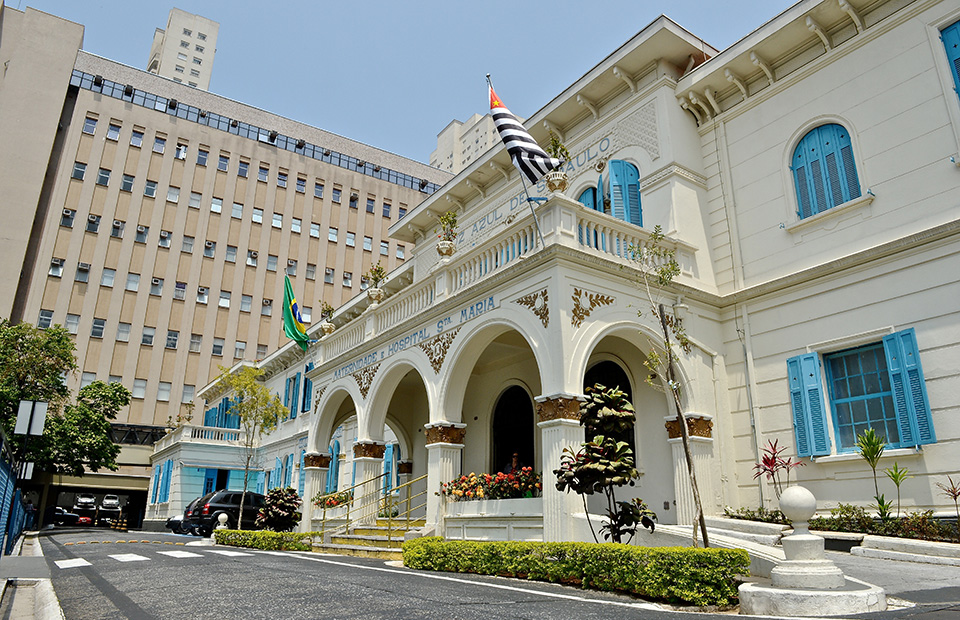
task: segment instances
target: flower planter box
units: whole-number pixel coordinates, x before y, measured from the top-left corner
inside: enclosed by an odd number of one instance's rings
[[[446,507],[446,517],[470,516],[497,517],[532,516],[542,517],[542,497],[524,498],[492,500],[486,499],[482,500],[447,502]]]
[[[472,540],[510,540],[543,541],[542,497],[529,498],[447,502],[444,520],[445,536],[449,539]]]

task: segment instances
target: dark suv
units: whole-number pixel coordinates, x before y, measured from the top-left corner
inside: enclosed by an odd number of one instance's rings
[[[194,532],[202,536],[209,536],[219,523],[219,514],[226,514],[228,518],[226,526],[230,529],[237,528],[242,491],[219,490],[202,497],[193,505],[189,515],[184,516],[184,528],[192,528]],[[244,500],[243,525],[245,529],[254,529],[256,518],[264,501],[264,496],[259,494],[248,491]]]

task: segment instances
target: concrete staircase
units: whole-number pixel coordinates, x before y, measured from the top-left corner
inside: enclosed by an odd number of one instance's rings
[[[314,543],[313,552],[364,557],[371,557],[389,560],[402,560],[401,548],[407,531],[423,527],[425,524],[424,520],[413,520],[409,522],[396,520],[392,521],[392,530],[388,519],[377,519],[375,524],[352,526],[343,533],[331,534],[324,543]]]
[[[705,517],[708,535],[714,533],[724,536],[743,540],[768,546],[777,546],[785,532],[791,531],[790,527],[785,525],[765,523],[718,517],[709,517]]]

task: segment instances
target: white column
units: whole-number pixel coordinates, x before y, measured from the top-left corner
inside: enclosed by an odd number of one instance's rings
[[[461,461],[466,425],[460,423],[438,422],[425,425],[426,431],[426,447],[428,455],[427,472],[427,504],[426,527],[435,529],[438,535],[443,535],[443,506],[444,498],[436,494],[443,483],[448,482],[461,474]]]
[[[690,444],[702,507],[706,516],[711,515],[716,509],[713,487],[714,467],[712,429],[712,421],[709,415],[703,414],[689,413],[685,415],[687,421]],[[669,440],[673,452],[675,493],[677,505],[677,524],[692,524],[696,516],[696,509],[679,427],[675,416],[666,417]]]
[[[569,447],[575,451],[579,448],[584,438],[584,432],[579,423],[579,407],[582,397],[568,394],[537,397],[538,428],[541,434],[541,457],[543,516],[543,540],[547,542],[577,540],[579,536],[571,516],[583,512],[583,504],[581,499],[576,493],[557,490],[554,470],[559,468],[561,456],[564,448]]]
[[[351,518],[363,523],[373,523],[376,519],[380,503],[381,480],[379,476],[383,473],[383,457],[385,450],[385,444],[367,440],[358,442],[354,446],[354,464],[356,472],[356,479],[360,486],[355,489]]]
[[[326,482],[329,468],[330,456],[312,452],[306,454],[304,459],[305,473],[305,492],[301,508],[302,516],[300,530],[304,532],[313,530],[312,521],[314,515],[317,511],[313,504],[313,499],[318,493],[326,488]]]

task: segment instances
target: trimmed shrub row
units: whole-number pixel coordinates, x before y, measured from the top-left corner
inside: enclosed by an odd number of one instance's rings
[[[217,544],[266,550],[311,551],[312,536],[316,533],[304,533],[280,532],[261,530],[214,530],[214,536]]]
[[[739,576],[748,574],[750,561],[747,552],[738,549],[650,548],[608,543],[566,543],[445,541],[437,536],[406,541],[403,546],[403,559],[406,566],[415,569],[495,575],[580,585],[580,587],[634,594],[648,599],[688,605],[728,605],[736,601]]]

